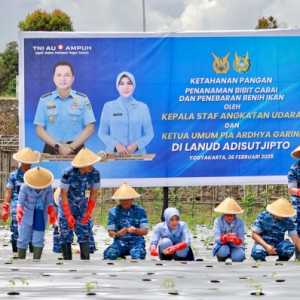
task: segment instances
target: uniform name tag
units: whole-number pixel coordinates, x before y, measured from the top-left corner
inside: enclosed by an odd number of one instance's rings
[[[113,113],[113,116],[122,116],[124,114],[122,113]]]

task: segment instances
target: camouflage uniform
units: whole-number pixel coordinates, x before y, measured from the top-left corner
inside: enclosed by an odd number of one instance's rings
[[[278,256],[280,260],[287,260],[291,258],[294,254],[295,248],[294,244],[289,240],[285,240],[285,232],[287,231],[290,236],[297,235],[296,228],[292,218],[285,218],[279,219],[274,217],[273,215],[266,211],[259,214],[252,226],[252,230],[257,233],[263,238],[265,242],[271,245],[276,248]],[[268,254],[264,248],[260,244],[255,244],[252,249],[251,256],[256,260],[264,260]]]
[[[87,206],[87,199],[85,194],[87,190],[92,189],[98,189],[100,185],[100,175],[98,171],[94,168],[88,173],[81,174],[79,169],[75,168],[69,168],[64,174],[61,180],[61,189],[67,190],[69,204],[72,214],[76,221],[75,229],[74,230],[77,236],[78,243],[86,243],[90,241],[91,223],[89,222],[86,224],[81,224],[81,220],[86,210]],[[61,239],[61,243],[73,243],[73,230],[68,229],[68,225],[62,209],[61,202],[59,205],[59,226]]]
[[[288,187],[291,188],[300,188],[300,159],[299,161],[292,165],[288,173]],[[295,196],[291,196],[291,201],[293,206],[297,213],[294,219],[298,234],[299,236],[300,234],[300,197]]]
[[[119,205],[110,209],[109,213],[107,230],[118,231],[125,227],[148,228],[148,223],[147,216],[145,210],[141,206],[133,204],[131,208],[127,210],[124,209]],[[115,238],[113,242],[104,252],[104,259],[114,260],[120,257],[125,257],[126,255],[130,255],[132,259],[144,259],[146,255],[145,245],[145,241],[143,236],[139,236],[134,234],[127,233],[126,235]]]
[[[24,173],[21,168],[18,168],[10,173],[10,174],[7,181],[6,187],[12,191],[11,204],[10,206],[11,220],[10,228],[11,232],[11,241],[12,243],[16,243],[18,238],[18,224],[16,218],[16,210],[18,198],[18,193],[19,195],[20,188],[23,182]]]

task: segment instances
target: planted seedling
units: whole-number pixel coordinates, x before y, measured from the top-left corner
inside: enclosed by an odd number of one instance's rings
[[[253,278],[249,278],[250,286],[254,288],[255,290],[255,291],[250,293],[250,295],[255,296],[261,296],[265,295],[263,291],[263,289],[262,284]]]
[[[30,285],[29,284],[28,280],[24,278],[20,277],[15,277],[14,279],[10,279],[8,282],[8,288],[11,290],[6,294],[12,296],[20,295],[20,292],[17,291],[18,285],[17,283],[20,282],[21,287],[26,286]]]
[[[176,290],[176,286],[174,280],[171,278],[165,278],[162,283],[163,289],[164,287],[167,291],[169,295],[179,295],[179,293],[177,289]]]
[[[97,288],[97,282],[95,281],[89,281],[91,282],[87,282],[85,283],[85,287],[86,295],[89,296],[94,296],[97,294],[93,291]]]

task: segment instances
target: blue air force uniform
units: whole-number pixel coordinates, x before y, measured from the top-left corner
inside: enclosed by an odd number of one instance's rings
[[[86,211],[87,205],[86,191],[92,189],[98,189],[100,186],[100,175],[99,171],[94,168],[88,173],[81,174],[79,168],[70,168],[63,174],[60,185],[61,189],[67,190],[69,204],[72,214],[76,221],[75,229],[74,230],[77,236],[78,243],[87,243],[90,241],[91,229],[91,221],[84,225],[80,222]],[[73,239],[73,230],[69,229],[60,201],[59,208],[59,223],[61,239],[61,243],[72,243]]]
[[[291,188],[300,188],[300,160],[298,161],[292,165],[288,173],[288,187]],[[295,217],[294,216],[294,220],[298,234],[299,236],[300,234],[300,198],[294,195],[292,196],[291,197],[291,201],[293,206],[297,213]]]
[[[137,153],[142,154],[146,153],[146,147],[150,142],[154,136],[151,118],[148,106],[144,103],[136,100],[132,97],[128,98],[120,97],[118,99],[105,103],[101,114],[100,123],[98,134],[99,137],[105,145],[107,152],[114,152],[116,144],[122,144],[126,147],[131,144],[137,144],[138,148]]]
[[[134,204],[128,209],[124,209],[119,205],[110,209],[108,219],[107,230],[118,231],[125,227],[128,228],[132,226],[138,228],[148,228],[148,221],[146,213],[144,208],[138,205]],[[139,236],[135,234],[128,233],[123,236],[115,237],[113,242],[104,252],[104,259],[115,260],[120,257],[125,257],[126,255],[130,255],[132,259],[144,259],[146,255],[145,245],[145,241],[143,236]]]
[[[297,230],[292,218],[285,218],[279,219],[275,217],[267,211],[263,211],[263,212],[259,214],[252,226],[252,230],[257,233],[269,244],[276,248],[279,259],[283,260],[287,260],[293,256],[295,249],[295,247],[293,243],[285,238],[285,232],[288,232],[289,236],[297,235]],[[264,260],[268,254],[264,248],[258,244],[254,244],[251,255],[255,260]]]
[[[12,243],[16,243],[18,238],[18,225],[16,217],[16,211],[18,199],[19,192],[22,184],[23,184],[24,173],[21,168],[17,168],[17,169],[11,172],[9,176],[7,181],[6,188],[10,189],[12,192],[10,209],[11,219],[10,229],[11,231],[11,241]]]
[[[66,143],[71,142],[79,136],[79,135],[86,126],[91,123],[95,123],[95,118],[90,101],[86,95],[77,91],[71,90],[69,96],[63,99],[60,96],[57,91],[54,91],[43,95],[40,99],[37,108],[34,120],[34,124],[43,127],[51,137],[52,137],[59,143]]]
[[[35,247],[44,247],[44,233],[47,225],[48,219],[48,205],[54,205],[53,192],[51,186],[40,190],[31,188],[24,183],[21,187],[18,198],[18,204],[22,207],[24,211],[24,215],[21,223],[18,227],[18,231],[19,235],[17,245],[19,249],[27,249],[28,244],[32,241],[32,245]]]

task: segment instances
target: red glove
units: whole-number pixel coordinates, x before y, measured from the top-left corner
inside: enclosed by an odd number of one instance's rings
[[[49,223],[53,225],[54,224],[56,223],[57,219],[57,214],[56,210],[53,205],[49,205],[48,207]]]
[[[83,224],[87,224],[89,220],[90,219],[94,209],[96,205],[96,200],[91,198],[88,201],[87,208],[85,213],[81,220],[82,225]]]
[[[9,217],[10,207],[9,203],[5,202],[4,202],[2,206],[2,212],[1,217],[4,222],[6,222],[7,221]]]
[[[221,234],[220,241],[223,246],[224,245],[228,243],[228,234],[223,234],[222,236]]]
[[[19,225],[22,221],[24,213],[24,211],[22,207],[18,205],[17,207],[16,218]]]
[[[150,255],[153,256],[158,256],[158,254],[157,247],[155,245],[151,245],[150,250]]]
[[[69,206],[68,202],[64,201],[62,204],[63,211],[67,221],[69,229],[73,230],[75,226],[76,222],[75,219],[72,214]]]
[[[174,254],[178,251],[182,250],[188,247],[188,244],[184,242],[180,242],[182,243],[179,243],[173,246],[171,246],[166,249],[170,254]]]
[[[234,233],[229,234],[227,236],[227,240],[228,242],[233,244],[237,246],[238,246],[242,244],[242,240]]]
[[[296,191],[294,195],[298,197],[300,197],[300,189],[298,189],[300,188],[296,189]]]

